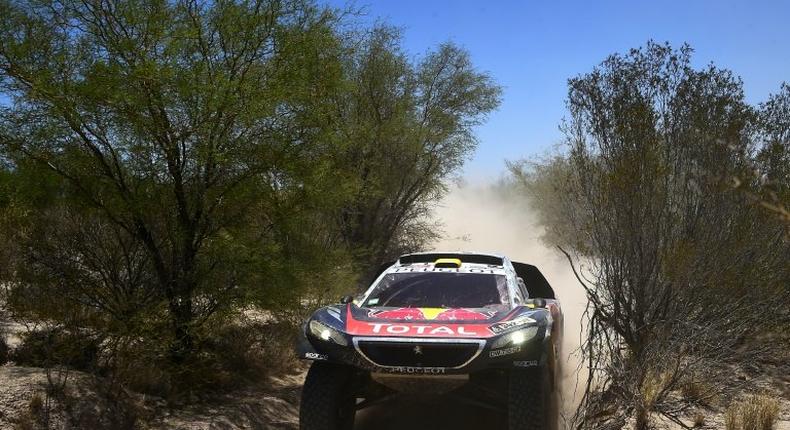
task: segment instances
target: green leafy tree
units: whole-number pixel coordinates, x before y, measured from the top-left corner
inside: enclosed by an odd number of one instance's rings
[[[66,210],[63,215],[79,233],[75,239],[108,235],[120,252],[102,261],[124,260],[130,252],[139,257],[126,262],[143,267],[154,276],[139,281],[165,302],[164,310],[172,335],[171,357],[178,362],[188,358],[195,348],[193,331],[198,325],[245,293],[238,288],[250,284],[243,267],[257,261],[258,251],[236,245],[235,237],[247,238],[251,218],[268,227],[305,195],[319,195],[330,139],[322,139],[329,106],[322,102],[337,84],[341,68],[333,14],[302,1],[172,1],[20,2],[4,1],[0,3],[0,81],[4,95],[13,101],[1,111],[0,146],[14,163],[35,162],[54,171],[63,179]],[[267,233],[248,239],[254,245],[284,232]],[[269,243],[264,251],[283,248]],[[98,268],[87,265],[86,270],[94,274]],[[133,278],[134,271],[117,271]],[[54,212],[52,220],[63,218]],[[44,264],[53,270],[58,264]],[[79,228],[79,219],[88,220]]]
[[[475,69],[467,52],[451,44],[444,44],[418,61],[410,61],[400,48],[400,33],[391,27],[377,27],[366,36],[362,44],[353,50],[348,67],[349,90],[338,101],[340,116],[340,138],[344,143],[339,168],[351,181],[352,198],[340,215],[343,237],[355,252],[363,267],[376,266],[404,251],[419,249],[436,234],[439,228],[429,222],[430,209],[446,190],[446,183],[458,170],[476,147],[474,129],[499,103],[501,90],[488,75]]]

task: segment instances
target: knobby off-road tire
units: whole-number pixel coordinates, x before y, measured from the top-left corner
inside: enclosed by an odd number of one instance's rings
[[[550,417],[552,394],[551,372],[547,369],[537,367],[526,369],[513,369],[510,374],[508,391],[508,412],[509,430],[547,430],[551,428],[552,417]]]
[[[562,381],[563,375],[562,370],[563,366],[562,363],[561,342],[555,342],[552,351],[549,357],[549,362],[552,363],[550,378],[551,383],[549,397],[549,403],[548,407],[549,419],[547,428],[550,430],[560,430],[560,420],[562,404]]]
[[[313,362],[308,372],[302,391],[300,410],[300,430],[352,430],[355,416],[356,400],[352,391],[352,370],[348,367],[329,363]]]

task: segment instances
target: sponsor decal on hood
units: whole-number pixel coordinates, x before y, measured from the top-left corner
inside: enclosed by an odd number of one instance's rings
[[[438,318],[442,313],[437,313],[431,320],[427,319],[425,313],[418,308],[401,309],[393,311],[382,311],[389,312],[405,311],[397,314],[403,317],[388,317],[392,321],[383,321],[377,320],[367,321],[354,318],[350,305],[347,314],[347,331],[350,335],[367,336],[421,337],[430,337],[485,338],[493,335],[487,323],[455,323]],[[382,318],[380,314],[376,314],[375,318]],[[414,318],[405,318],[410,315]],[[454,310],[441,310],[445,312]],[[430,312],[427,316],[431,316]]]
[[[351,336],[427,337],[464,338],[488,338],[499,335],[524,325],[538,324],[548,316],[546,311],[520,308],[495,310],[481,309],[404,308],[374,309],[362,308],[349,303],[345,312],[345,331]]]
[[[385,310],[372,309],[367,313],[370,318],[390,320],[428,320],[451,321],[466,321],[487,320],[493,317],[497,313],[494,311],[485,311],[469,309],[424,308],[399,308],[397,309],[383,309]]]

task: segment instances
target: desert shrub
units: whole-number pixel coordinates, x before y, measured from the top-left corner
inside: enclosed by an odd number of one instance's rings
[[[673,375],[669,372],[649,372],[643,381],[642,388],[642,398],[645,404],[646,405],[652,407],[661,395],[661,393],[667,389]]]
[[[169,364],[160,356],[137,346],[127,347],[116,352],[111,366],[113,379],[123,386],[135,392],[163,397],[169,397],[173,391],[173,373],[170,369]]]
[[[673,376],[673,372],[655,370],[651,370],[646,371],[639,390],[640,398],[636,403],[635,414],[635,418],[637,423],[636,428],[645,428],[649,420],[650,413],[653,411],[654,407],[663,396],[665,396],[671,383]]]
[[[703,413],[698,411],[693,416],[693,427],[696,428],[704,427],[706,418],[704,414]]]
[[[40,393],[35,393],[31,398],[29,404],[29,409],[31,413],[35,415],[41,415],[44,411],[44,400]]]
[[[34,394],[29,401],[27,409],[23,410],[14,420],[14,430],[34,430],[44,428],[46,428],[46,415],[47,413],[45,400],[40,393],[34,393]]]
[[[704,396],[705,388],[699,381],[689,379],[683,382],[680,387],[681,394],[685,400],[692,402],[699,402],[702,398]]]
[[[191,385],[197,387],[204,385],[220,390],[231,389],[253,382],[264,380],[267,376],[292,370],[296,367],[296,358],[293,347],[296,339],[296,327],[288,322],[246,322],[239,324],[229,324],[219,329],[205,341],[204,352],[198,361],[188,369],[189,373],[198,372],[192,377],[188,374],[182,376],[181,380],[192,380]],[[209,380],[206,375],[212,375]]]
[[[726,430],[771,430],[778,417],[779,409],[779,405],[778,401],[771,397],[766,395],[753,395],[743,400],[735,402],[727,409],[725,416]]]
[[[709,404],[717,398],[718,393],[717,386],[707,381],[704,376],[694,372],[687,375],[683,375],[679,383],[680,393],[683,399],[691,403],[700,404]]]
[[[141,401],[122,387],[110,379],[100,377],[86,378],[75,377],[68,390],[64,391],[63,395],[57,398],[57,408],[68,428],[79,429],[106,430],[126,430],[139,429],[142,421],[151,417],[143,410]]]
[[[711,66],[695,70],[691,61],[692,49],[648,42],[646,47],[611,56],[588,73],[569,80],[568,119],[563,126],[566,136],[566,153],[535,167],[529,162],[511,165],[512,171],[534,198],[534,207],[549,233],[544,238],[560,248],[569,260],[588,299],[583,350],[590,377],[575,418],[579,428],[595,428],[604,424],[595,411],[617,407],[625,414],[637,413],[637,429],[648,429],[651,411],[675,420],[674,397],[666,394],[679,390],[680,376],[702,371],[712,389],[719,390],[732,383],[727,363],[753,361],[772,345],[759,342],[756,335],[787,325],[788,313],[771,304],[788,300],[788,279],[786,226],[748,197],[761,191],[763,178],[772,178],[777,190],[788,190],[786,131],[774,137],[754,136],[756,113],[767,108],[747,105],[741,82],[731,71]],[[772,96],[770,125],[786,124],[790,105],[790,88],[783,86],[782,96]],[[659,391],[656,378],[648,377],[657,363],[675,374]],[[732,324],[732,309],[739,309],[739,325]],[[699,397],[701,387],[690,387],[689,397]],[[611,397],[591,396],[597,390],[606,391]]]
[[[78,332],[71,332],[55,328],[28,332],[22,336],[22,343],[14,349],[11,358],[16,363],[21,365],[39,367],[50,367],[54,365],[63,365],[80,370],[96,369],[100,341],[88,335]]]
[[[227,392],[247,385],[265,381],[267,376],[293,370],[298,366],[293,347],[297,333],[296,326],[288,322],[244,320],[240,322],[227,322],[201,334],[200,353],[187,362],[176,366],[169,362],[166,349],[155,347],[164,343],[153,340],[131,342],[116,347],[111,358],[106,364],[108,372],[125,387],[137,392],[158,396],[173,402],[178,403],[192,395]]]
[[[253,324],[245,326],[229,326],[220,331],[214,338],[210,339],[207,350],[217,365],[228,371],[237,370],[244,373],[265,374],[270,367],[275,368],[282,367],[282,357],[278,357],[278,351],[285,345],[278,345],[278,339],[274,338],[274,342],[268,342],[273,336],[268,324]]]

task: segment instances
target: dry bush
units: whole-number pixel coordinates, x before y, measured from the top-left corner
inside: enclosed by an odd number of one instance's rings
[[[681,391],[682,376],[702,371],[714,390],[733,384],[730,373],[722,370],[734,362],[748,362],[765,355],[768,345],[756,341],[755,335],[787,324],[787,313],[772,304],[787,301],[790,275],[785,257],[790,245],[784,236],[785,226],[732,188],[729,178],[742,177],[760,167],[753,155],[762,151],[763,141],[751,137],[755,109],[746,103],[740,82],[732,72],[712,66],[695,70],[691,61],[692,49],[648,42],[646,47],[611,56],[590,72],[569,80],[568,119],[563,125],[568,152],[544,166],[516,165],[510,169],[525,186],[537,185],[535,205],[548,232],[545,237],[564,252],[587,296],[582,352],[590,374],[573,423],[580,428],[596,428],[602,424],[598,411],[618,408],[620,415],[637,418],[636,429],[648,430],[652,412],[676,422],[693,403],[668,394]],[[698,401],[705,386],[688,387],[686,394]],[[672,377],[665,386],[656,373],[671,370]],[[742,189],[757,190],[757,179],[741,183]],[[732,309],[738,309],[738,324],[732,324]],[[768,169],[759,174],[774,175]]]
[[[645,405],[651,408],[661,396],[663,392],[665,392],[670,384],[673,377],[671,373],[666,371],[662,372],[652,371],[645,378],[642,385],[642,399]]]
[[[727,410],[725,416],[726,430],[771,430],[778,417],[779,411],[779,404],[777,400],[767,395],[754,395],[744,400],[734,402]]]
[[[189,362],[176,366],[169,363],[166,351],[157,349],[147,342],[130,342],[116,347],[107,365],[113,380],[133,391],[162,397],[171,402],[178,403],[192,395],[226,392],[252,384],[265,381],[267,376],[292,370],[297,367],[293,346],[296,338],[296,328],[289,323],[244,321],[237,323],[226,323],[203,334],[200,346],[201,353]],[[153,344],[163,344],[154,340]]]
[[[679,383],[681,395],[684,400],[690,403],[704,405],[710,404],[717,399],[719,391],[717,385],[713,384],[702,375],[692,371],[691,373],[682,377]]]
[[[638,391],[639,397],[634,403],[636,406],[635,410],[636,428],[648,428],[650,415],[654,410],[655,406],[665,397],[672,387],[675,376],[671,371],[663,370],[649,369],[641,382],[641,386]],[[638,371],[632,373],[643,373]]]
[[[29,409],[31,413],[37,416],[44,412],[44,400],[38,392],[31,397],[29,404]]]
[[[110,388],[127,389],[134,392],[163,397],[172,390],[172,373],[166,359],[166,351],[161,347],[167,343],[152,337],[114,339],[106,344],[100,362],[100,367],[107,378],[102,385]]]
[[[681,394],[685,400],[692,402],[698,402],[704,397],[706,390],[702,382],[690,378],[685,380],[680,387]]]
[[[34,393],[28,404],[28,408],[22,412],[14,421],[14,430],[34,430],[46,428],[46,421],[45,417],[47,413],[45,400],[40,393]]]
[[[696,428],[704,427],[706,418],[703,413],[698,411],[694,414],[693,419],[693,427]]]
[[[15,348],[10,358],[16,363],[20,365],[49,368],[54,365],[65,365],[75,369],[84,370],[90,370],[96,367],[99,350],[99,342],[83,333],[73,332],[54,328],[26,332],[22,337],[22,343]]]
[[[294,369],[296,362],[293,346],[296,339],[297,330],[295,326],[288,322],[246,322],[239,324],[231,324],[217,331],[206,343],[206,360],[203,364],[216,370],[219,375],[226,375],[226,385],[230,388],[251,380],[260,380],[266,376],[276,373],[281,373]]]

